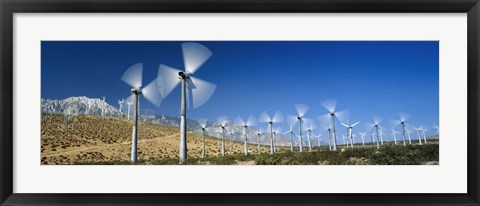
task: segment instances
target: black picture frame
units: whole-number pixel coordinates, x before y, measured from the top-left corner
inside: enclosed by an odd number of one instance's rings
[[[479,59],[479,21],[480,6],[478,0],[338,0],[226,0],[145,0],[138,1],[132,0],[87,0],[83,1],[53,0],[0,0],[1,19],[0,46],[1,77],[0,110],[1,117],[0,136],[0,185],[1,205],[175,205],[224,205],[228,204],[243,205],[349,205],[357,204],[362,205],[480,205],[479,194],[479,156],[478,125]],[[180,13],[189,12],[201,13],[205,12],[222,13],[226,12],[249,13],[263,12],[270,13],[298,13],[313,12],[352,13],[419,13],[467,13],[468,37],[468,162],[468,188],[466,194],[272,194],[267,191],[263,194],[25,194],[13,193],[13,111],[13,41],[13,13],[66,13],[92,13],[133,12],[137,13],[152,12]]]

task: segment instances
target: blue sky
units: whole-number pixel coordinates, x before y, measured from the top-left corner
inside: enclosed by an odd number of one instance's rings
[[[350,122],[361,121],[356,132],[365,130],[365,122],[372,122],[372,115],[381,117],[385,126],[390,128],[390,119],[398,119],[398,112],[404,112],[410,114],[409,122],[416,126],[421,124],[428,127],[438,123],[439,109],[439,54],[437,41],[399,41],[393,42],[373,41],[228,41],[205,42],[199,41],[213,52],[212,57],[195,73],[195,77],[217,84],[217,89],[209,101],[197,109],[188,111],[188,118],[207,118],[214,122],[218,116],[226,116],[233,119],[239,116],[245,118],[251,115],[258,117],[262,110],[272,114],[277,110],[286,115],[296,114],[294,104],[301,103],[311,106],[305,117],[314,119],[327,112],[320,104],[324,99],[334,98],[338,100],[337,110],[350,109]],[[143,78],[145,85],[156,77],[159,65],[163,64],[182,69],[183,65],[181,42],[170,41],[166,42],[91,42],[77,41],[72,42],[44,41],[42,45],[42,88],[42,98],[62,99],[74,96],[83,96],[100,98],[104,95],[109,104],[116,106],[118,100],[129,96],[130,86],[121,81],[122,74],[131,65],[142,62],[144,66]],[[154,109],[155,113],[178,117],[180,102],[180,89],[178,86],[157,108],[141,99],[141,107]],[[288,124],[283,123],[284,131]]]

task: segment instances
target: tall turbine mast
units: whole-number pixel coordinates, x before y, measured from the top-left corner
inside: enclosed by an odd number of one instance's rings
[[[332,137],[332,144],[333,146],[332,148],[335,152],[337,149],[336,135],[335,126],[335,118],[340,118],[348,111],[343,111],[337,112],[335,111],[336,107],[336,100],[334,99],[329,99],[324,101],[320,104],[328,111],[328,116],[330,119],[330,125]]]
[[[192,76],[212,55],[211,51],[206,47],[198,43],[189,42],[181,44],[184,63],[184,70],[179,70],[162,64],[159,68],[158,86],[162,97],[165,98],[181,83],[180,125],[180,141],[179,159],[180,163],[184,163],[187,157],[187,132],[186,134],[187,127],[186,123],[187,117],[186,109],[192,107],[194,109],[199,107],[206,103],[216,89],[216,85],[206,81],[196,78]],[[187,95],[189,100],[187,103]]]
[[[295,104],[295,107],[297,114],[296,116],[288,116],[288,121],[291,123],[298,122],[298,126],[299,130],[298,129],[299,146],[299,150],[301,154],[303,151],[303,138],[302,131],[303,129],[302,124],[304,120],[304,116],[307,111],[309,110],[309,106],[304,104]]]
[[[273,123],[283,122],[283,117],[281,113],[278,111],[273,115],[275,116],[271,117],[265,112],[262,113],[259,117],[259,122],[264,122],[269,124],[270,136],[270,148],[271,154],[274,154],[274,138]]]
[[[132,135],[131,158],[131,164],[136,164],[137,158],[137,151],[138,129],[138,123],[139,101],[139,95],[142,94],[144,98],[154,105],[159,107],[162,101],[162,97],[161,97],[156,84],[157,79],[155,79],[144,87],[142,89],[142,81],[143,63],[137,63],[128,68],[123,74],[121,79],[132,87],[130,91],[131,91],[132,95],[127,99],[127,102],[133,102],[134,108],[134,113]]]

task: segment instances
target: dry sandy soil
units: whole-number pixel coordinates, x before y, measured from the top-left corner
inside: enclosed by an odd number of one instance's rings
[[[68,129],[65,129],[63,122],[63,115],[52,115],[43,119],[41,130],[41,164],[72,164],[86,162],[121,161],[128,161],[130,158],[132,126],[132,121],[125,118],[111,117],[87,116],[79,116],[70,121]],[[179,148],[179,128],[173,127],[139,121],[138,148],[138,160],[149,160],[167,158],[178,158]],[[201,157],[201,152],[202,139],[200,134],[189,131],[187,136],[188,154],[189,157]],[[208,137],[205,144],[207,156],[216,156],[220,155],[217,138]],[[237,142],[233,142],[232,149],[230,149],[231,142],[226,139],[225,143],[226,154],[243,153],[243,143]],[[257,144],[249,144],[249,153],[257,153]],[[269,152],[269,146],[261,146],[262,153]],[[279,151],[289,149],[277,147]]]

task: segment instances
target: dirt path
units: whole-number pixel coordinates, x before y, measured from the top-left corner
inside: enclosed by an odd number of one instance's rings
[[[131,144],[131,142],[121,142],[123,143],[111,144],[106,144],[98,146],[94,146],[82,148],[71,150],[64,151],[46,154],[41,156],[41,157],[45,157],[56,156],[61,155],[74,153],[87,150],[96,149],[100,150],[118,146]],[[172,135],[161,137],[150,139],[146,139],[138,140],[138,143],[143,143],[157,140],[161,139],[165,139],[174,137],[180,135],[178,134],[174,134]]]

